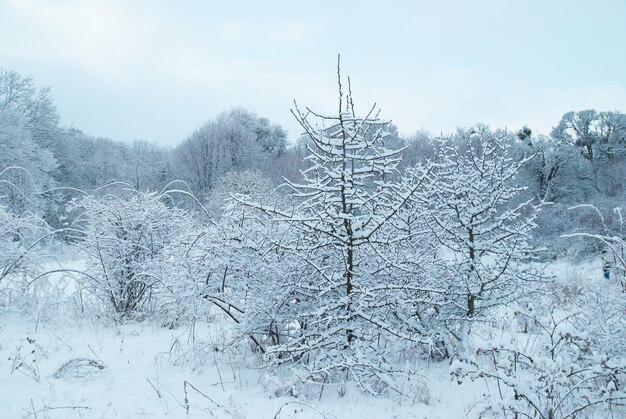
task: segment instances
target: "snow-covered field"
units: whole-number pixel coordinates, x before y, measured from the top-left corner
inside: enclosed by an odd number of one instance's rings
[[[425,374],[423,392],[415,395],[415,401],[368,397],[353,389],[348,389],[342,398],[337,388],[325,388],[321,397],[295,397],[289,393],[289,387],[256,368],[259,360],[249,348],[229,344],[226,319],[216,317],[209,323],[171,330],[147,323],[118,326],[95,320],[79,320],[70,316],[60,319],[38,319],[6,315],[0,321],[0,418],[58,418],[211,417],[258,418],[322,417],[333,418],[430,417],[463,417],[473,403],[473,391],[479,391],[480,387],[460,387],[450,380],[446,364],[432,364]],[[72,360],[83,360],[79,366],[59,372],[63,365]]]
[[[412,400],[367,396],[352,388],[316,387],[307,394],[295,394],[287,376],[281,379],[259,368],[259,357],[245,341],[234,341],[229,320],[217,312],[206,321],[170,330],[150,321],[118,325],[109,320],[83,314],[75,297],[66,299],[60,294],[56,301],[49,300],[28,315],[18,315],[6,308],[0,315],[0,418],[157,418],[161,417],[292,418],[446,418],[479,416],[473,408],[482,395],[491,392],[487,382],[465,380],[461,386],[451,379],[449,361],[424,363],[422,384]],[[549,267],[558,275],[578,279],[598,275],[600,267],[596,262],[575,266],[558,261]],[[60,264],[69,269],[80,269],[81,261],[74,260]],[[58,273],[56,285],[63,284]]]
[[[342,398],[336,389],[325,389],[321,397],[296,397],[284,394],[285,387],[255,368],[256,358],[250,353],[245,356],[223,347],[224,336],[219,323],[175,330],[169,330],[146,324],[110,326],[83,321],[41,322],[37,325],[35,320],[9,316],[2,319],[0,346],[0,416],[4,418],[66,418],[203,417],[263,418],[318,417],[336,418],[427,417],[462,417],[472,403],[472,395],[448,379],[446,365],[431,365],[422,394],[416,395],[416,401],[396,401],[383,398],[369,398],[350,388]],[[79,367],[60,375],[56,373],[66,362],[78,359],[90,359],[105,367],[101,371],[96,365]]]

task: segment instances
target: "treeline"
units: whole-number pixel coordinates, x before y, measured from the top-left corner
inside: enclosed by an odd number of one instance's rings
[[[0,167],[3,171],[0,186],[5,205],[15,214],[27,211],[41,215],[51,226],[60,227],[59,217],[64,215],[66,204],[80,190],[88,193],[113,182],[123,182],[140,191],[162,191],[173,180],[185,181],[184,187],[204,204],[212,196],[216,202],[207,206],[220,207],[225,183],[231,183],[238,172],[253,173],[262,185],[279,185],[286,178],[297,182],[306,166],[308,136],[304,135],[293,144],[288,144],[286,132],[281,126],[242,108],[233,108],[209,120],[174,147],[165,148],[145,140],[138,140],[128,143],[92,136],[76,128],[63,127],[49,88],[37,88],[33,79],[8,70],[0,70]],[[565,113],[548,137],[535,135],[531,128],[525,127],[516,132],[498,132],[510,141],[516,159],[534,156],[519,172],[519,182],[528,188],[522,198],[533,197],[553,204],[544,210],[539,220],[541,240],[551,243],[552,255],[592,251],[581,241],[575,246],[557,240],[561,234],[583,228],[597,228],[595,216],[570,212],[566,209],[577,204],[592,202],[606,212],[624,204],[626,169],[626,115],[617,111],[601,112],[585,110]],[[390,125],[386,146],[404,149],[399,174],[416,164],[433,158],[436,138],[425,131],[402,137],[395,126]],[[488,129],[479,125],[473,128],[461,129],[448,137],[462,137],[469,132]]]
[[[234,171],[249,170],[260,170],[277,180],[280,176],[277,161],[286,154],[286,133],[281,127],[242,108],[235,108],[206,123],[175,147],[165,148],[144,140],[127,143],[94,137],[78,129],[62,127],[49,88],[37,89],[32,78],[23,76],[13,71],[1,70],[0,75],[0,168],[19,167],[23,170],[6,170],[3,174],[2,192],[11,211],[18,213],[28,210],[44,215],[49,223],[55,225],[66,200],[76,195],[72,190],[56,188],[71,188],[89,192],[112,182],[124,182],[139,190],[160,190],[175,178],[185,181],[193,193],[205,200],[209,191],[215,188],[224,174]]]

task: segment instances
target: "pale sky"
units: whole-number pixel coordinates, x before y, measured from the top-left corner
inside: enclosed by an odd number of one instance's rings
[[[301,132],[289,111],[294,100],[326,114],[337,110],[336,55],[341,52],[343,74],[351,76],[355,105],[364,111],[376,101],[382,109],[381,116],[392,120],[403,134],[423,128],[435,134],[480,122],[516,130],[526,124],[538,133],[548,133],[566,111],[588,109],[626,111],[626,0],[586,0],[360,1],[299,1],[105,0],[0,0],[0,67],[33,76],[37,84],[50,86],[64,125],[72,125],[92,135],[125,141],[142,139],[174,146],[204,122],[238,104],[284,126],[293,140]]]

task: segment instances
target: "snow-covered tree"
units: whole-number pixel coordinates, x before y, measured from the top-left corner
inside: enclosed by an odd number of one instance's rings
[[[132,183],[135,189],[139,190],[148,191],[161,190],[166,183],[171,181],[168,164],[165,151],[155,144],[145,141],[136,140],[130,145],[128,155],[130,170],[132,178],[125,180]]]
[[[471,322],[482,317],[491,308],[511,302],[529,291],[532,281],[540,278],[539,273],[525,266],[533,254],[531,235],[541,204],[529,200],[512,205],[518,194],[526,188],[515,185],[515,175],[533,156],[514,161],[510,155],[509,137],[503,132],[490,132],[485,126],[460,132],[453,138],[440,140],[436,148],[437,165],[430,180],[415,198],[429,208],[422,221],[425,229],[429,230],[433,241],[440,246],[440,255],[431,267],[437,283],[446,290],[444,299],[447,303],[445,310],[435,312],[451,332],[463,345],[467,338]]]
[[[597,111],[591,109],[577,112],[569,112],[563,115],[560,122],[552,131],[552,136],[557,139],[581,147],[581,152],[584,157],[590,161],[594,162],[595,153],[599,140],[600,122]]]
[[[593,163],[603,160],[612,159],[619,156],[623,157],[626,150],[626,115],[618,112],[599,112],[592,109],[576,112],[569,112],[563,115],[562,119],[552,132],[552,136],[559,140],[571,143],[581,148],[581,152],[584,157]]]
[[[585,164],[583,158],[572,144],[557,141],[550,137],[532,135],[532,131],[528,127],[524,127],[517,134],[518,140],[512,148],[512,157],[521,159],[526,155],[535,155],[534,159],[521,168],[517,179],[528,188],[530,194],[540,200],[551,202],[559,202],[575,196],[581,197],[590,194],[593,188],[593,183],[585,182],[584,176],[590,174],[590,166]]]
[[[226,173],[233,171],[264,169],[268,167],[270,161],[284,151],[286,134],[279,125],[270,124],[267,119],[258,117],[253,113],[240,108],[234,108],[227,112],[223,112],[214,120],[209,121],[199,128],[174,150],[175,167],[177,176],[188,183],[195,194],[203,199],[212,188],[217,185],[219,178]]]
[[[36,212],[43,215],[46,209],[44,199],[39,193],[54,185],[54,181],[51,176],[56,164],[54,157],[49,151],[39,146],[34,142],[26,120],[16,112],[0,110],[0,170],[2,170],[2,180],[0,184],[0,192],[3,196],[4,202],[8,209],[17,214],[27,211]],[[10,167],[15,169],[3,170]]]
[[[48,223],[54,222],[58,207],[47,195],[35,194],[31,192],[41,192],[55,185],[56,158],[58,141],[62,131],[58,124],[60,119],[50,93],[50,89],[46,87],[37,89],[32,77],[21,75],[14,71],[0,69],[0,169],[10,166],[20,166],[28,170],[31,175],[25,176],[15,171],[8,174],[15,185],[21,187],[30,199],[28,203],[21,202],[18,195],[9,196],[9,207],[18,213],[25,210],[36,212],[44,216]]]
[[[14,112],[23,117],[34,141],[38,146],[46,148],[53,148],[56,138],[60,131],[58,124],[60,119],[53,101],[48,87],[37,89],[31,76],[23,76],[16,72],[0,68],[0,111],[7,111]]]
[[[345,94],[339,77],[339,108],[337,116],[326,116],[297,107],[292,111],[310,139],[306,143],[308,154],[302,182],[285,184],[292,190],[293,208],[283,208],[255,203],[240,199],[244,204],[260,211],[276,228],[275,234],[269,237],[275,249],[267,252],[269,257],[283,253],[290,255],[290,266],[276,278],[278,291],[265,306],[271,323],[260,329],[266,334],[270,331],[273,337],[265,349],[268,356],[278,362],[291,362],[298,367],[297,376],[304,380],[323,382],[351,379],[373,394],[396,386],[388,374],[394,372],[393,360],[402,349],[423,342],[420,319],[414,315],[416,300],[422,301],[425,290],[413,274],[411,262],[419,264],[418,260],[407,261],[408,253],[402,248],[408,234],[397,229],[394,222],[412,194],[421,187],[422,180],[418,179],[409,187],[398,182],[396,168],[400,160],[401,149],[388,149],[386,143],[388,122],[379,119],[374,107],[363,117],[357,116],[351,94]]]

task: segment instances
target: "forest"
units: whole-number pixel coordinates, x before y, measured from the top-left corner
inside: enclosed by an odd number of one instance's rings
[[[351,404],[367,406],[361,417],[492,417],[531,418],[622,417],[626,414],[626,234],[623,211],[626,201],[626,114],[612,110],[566,110],[549,135],[536,135],[531,126],[497,129],[479,123],[439,136],[422,130],[406,136],[378,107],[353,101],[350,79],[338,74],[336,109],[329,114],[295,103],[291,113],[303,129],[298,139],[289,139],[282,126],[239,106],[211,117],[171,148],[147,141],[121,142],[62,125],[51,90],[26,75],[0,68],[0,389],[1,410],[13,417],[164,417],[346,417],[355,413]]]

